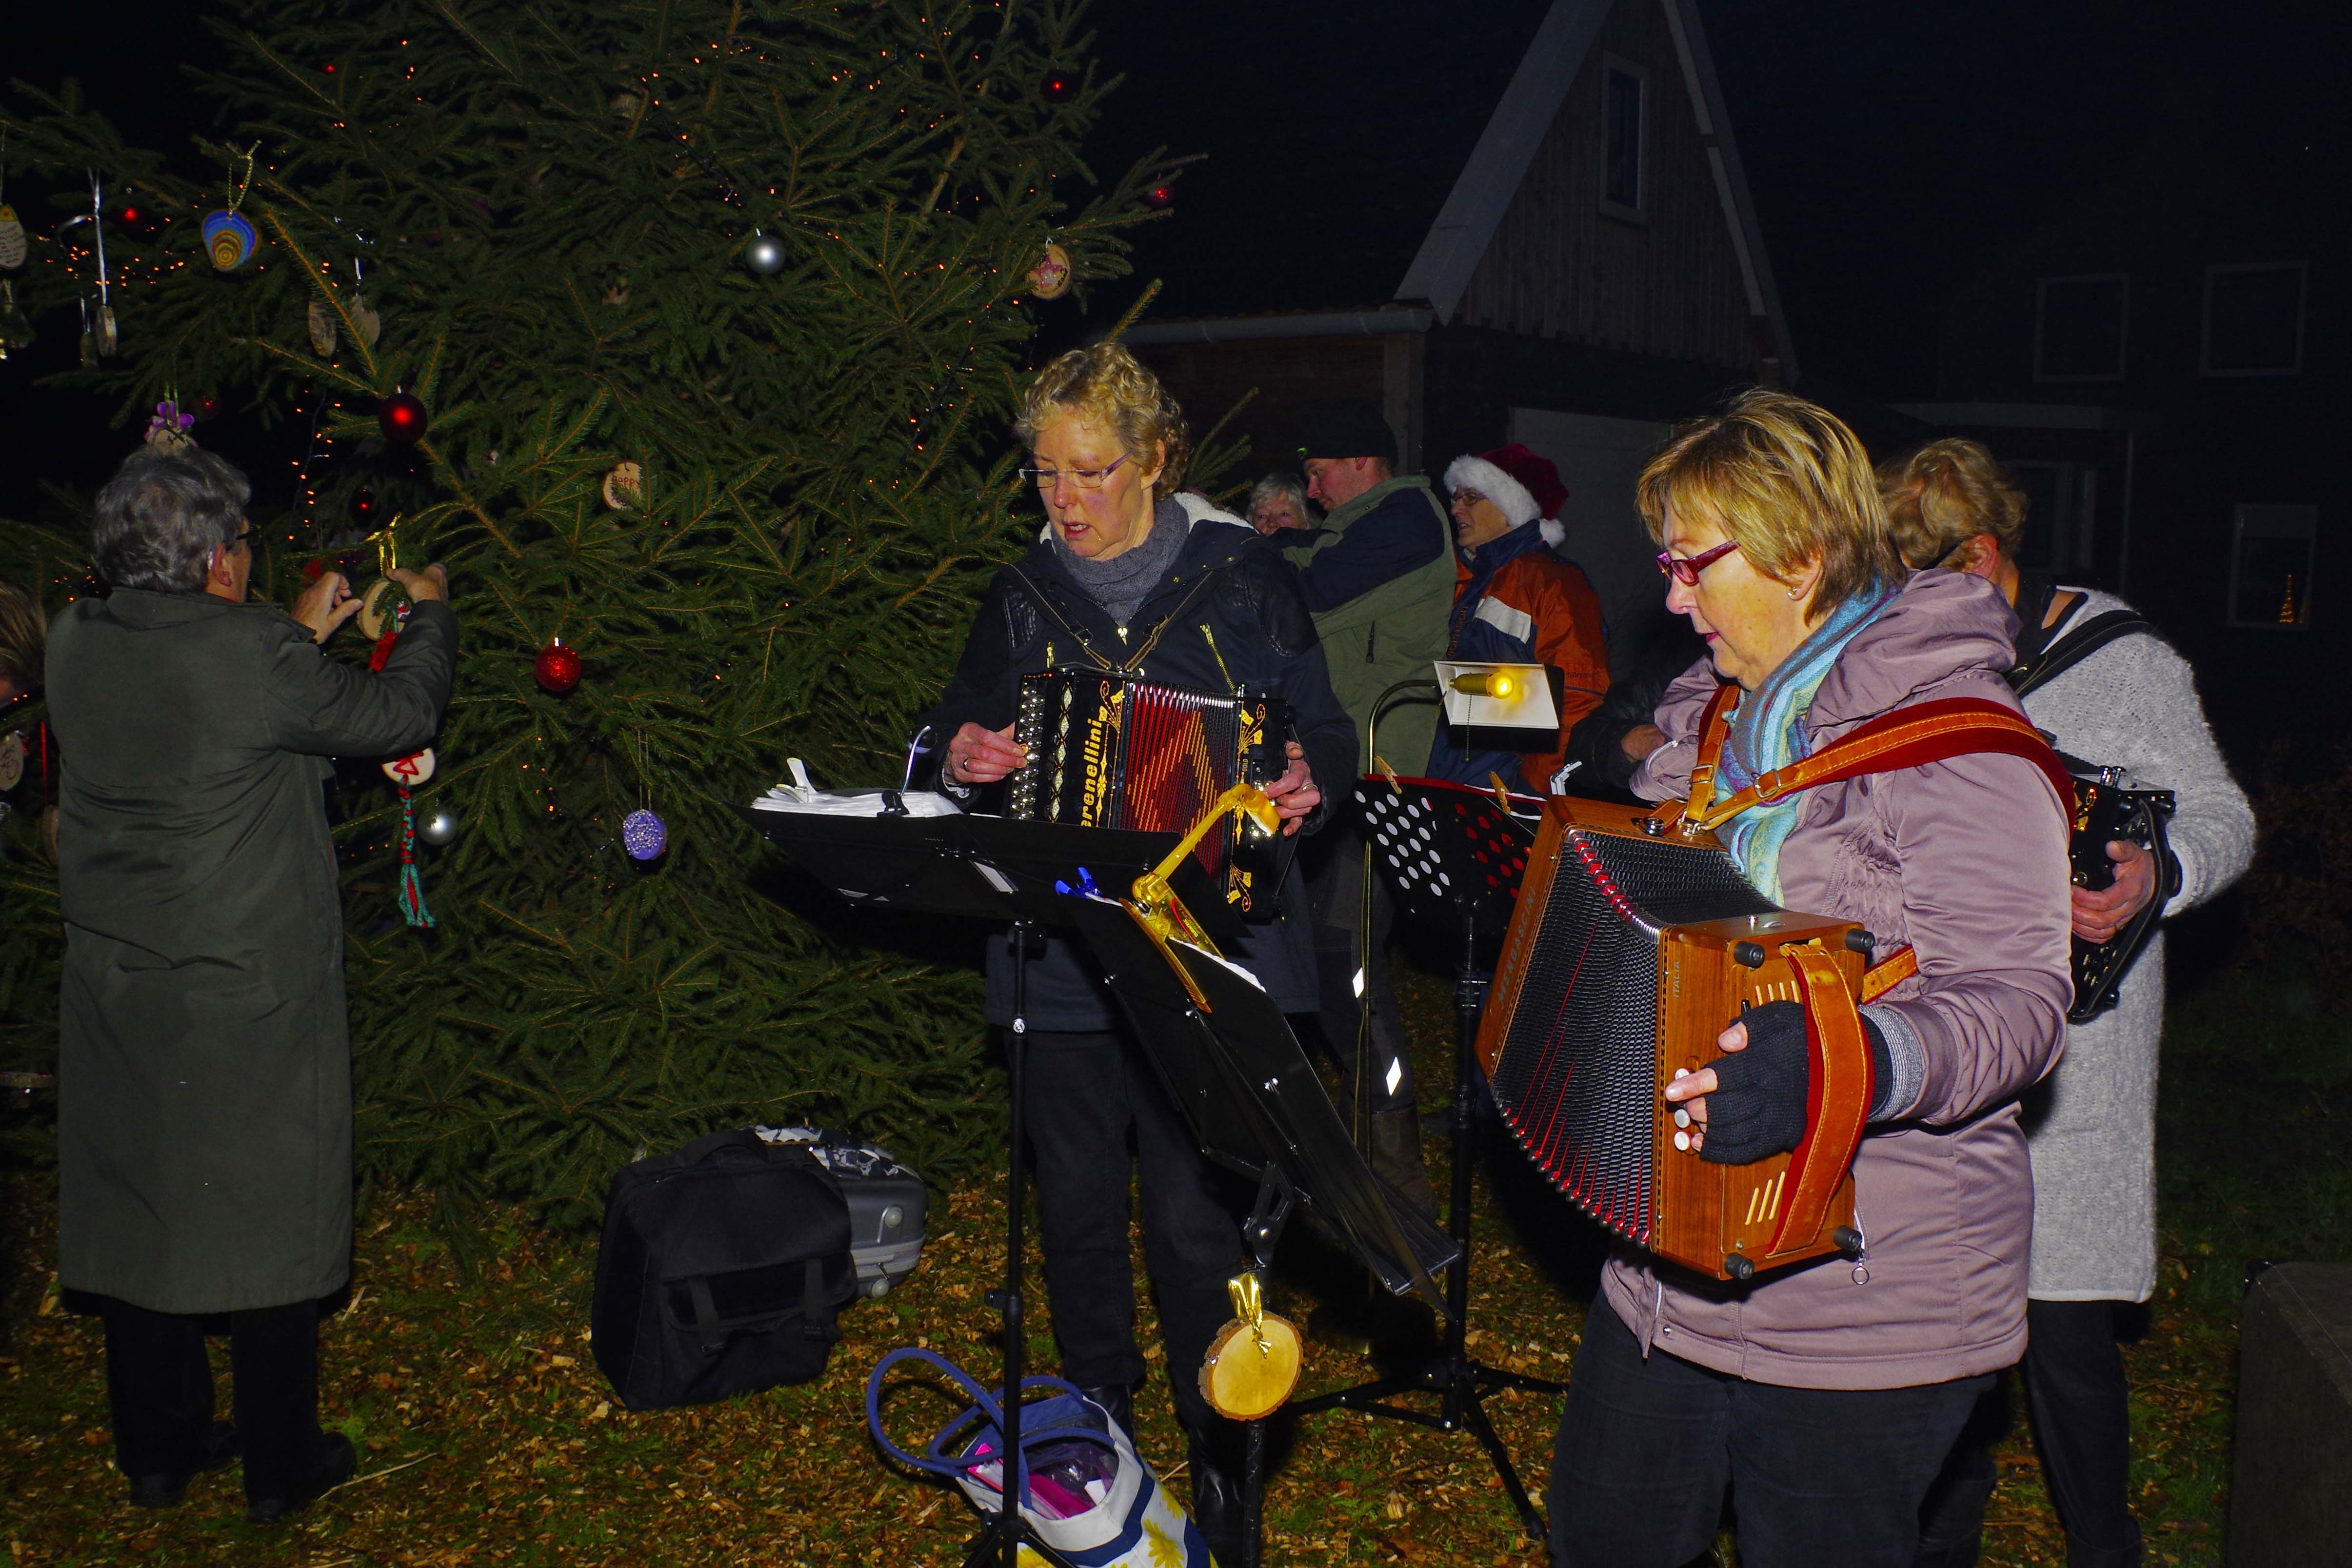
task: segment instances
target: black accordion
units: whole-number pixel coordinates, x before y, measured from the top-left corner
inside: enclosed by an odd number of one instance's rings
[[[2090,764],[2061,755],[2074,781],[2070,843],[2070,869],[2073,884],[2094,892],[2114,884],[2114,863],[2105,852],[2110,841],[2129,841],[2151,852],[2158,869],[2157,894],[2106,944],[2092,944],[2076,936],[2071,942],[2075,996],[2068,1015],[2069,1022],[2084,1023],[2116,1006],[2123,978],[2157,929],[2176,884],[2167,824],[2177,805],[2172,791],[2136,787],[2128,769]]]
[[[1014,737],[1031,760],[1007,779],[1006,815],[1015,818],[1135,831],[1188,832],[1235,782],[1270,783],[1286,769],[1286,743],[1294,728],[1287,703],[1256,692],[1218,695],[1158,685],[1113,670],[1055,669],[1021,678]],[[1247,918],[1272,919],[1287,856],[1278,848],[1288,841],[1249,839],[1238,813],[1202,841],[1195,855],[1229,903]]]

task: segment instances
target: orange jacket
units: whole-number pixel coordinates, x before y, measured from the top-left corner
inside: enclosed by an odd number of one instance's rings
[[[1430,775],[1475,786],[1487,785],[1490,772],[1543,795],[1565,758],[1570,729],[1602,701],[1609,681],[1602,613],[1596,595],[1581,570],[1558,557],[1542,541],[1539,524],[1530,522],[1465,556],[1457,552],[1457,593],[1449,630],[1448,657],[1470,661],[1543,664],[1560,673],[1559,731],[1540,751],[1494,750],[1493,742],[1508,732],[1480,729],[1464,739],[1449,726],[1442,727],[1431,754]]]

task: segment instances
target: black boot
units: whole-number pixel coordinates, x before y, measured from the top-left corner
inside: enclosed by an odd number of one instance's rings
[[[1244,1470],[1235,1423],[1213,1418],[1212,1431],[1190,1428],[1189,1466],[1192,1480],[1193,1519],[1219,1568],[1239,1568],[1244,1560]]]
[[[247,1522],[256,1525],[273,1524],[300,1511],[326,1492],[352,1479],[356,1472],[357,1456],[350,1439],[339,1433],[325,1433],[318,1463],[284,1495],[248,1498]]]
[[[1414,1106],[1406,1105],[1374,1113],[1370,1120],[1369,1161],[1377,1175],[1426,1217],[1435,1220],[1439,1214],[1440,1203],[1427,1176],[1422,1151],[1420,1120]]]
[[[1113,1422],[1134,1442],[1137,1435],[1133,1412],[1133,1385],[1125,1384],[1083,1386],[1079,1390],[1086,1398],[1102,1408]]]
[[[236,1460],[242,1453],[242,1441],[236,1427],[226,1423],[214,1422],[207,1433],[196,1469],[192,1473],[164,1472],[130,1478],[129,1500],[135,1508],[160,1509],[175,1506],[184,1500],[186,1489],[194,1474],[219,1470]]]

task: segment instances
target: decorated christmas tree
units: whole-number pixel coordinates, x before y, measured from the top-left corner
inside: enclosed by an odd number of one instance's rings
[[[1027,532],[1004,429],[1020,374],[1036,352],[1036,298],[1122,276],[1120,228],[1149,216],[1164,165],[1099,182],[1079,155],[1104,90],[1070,2],[576,0],[556,7],[471,1],[238,0],[205,86],[228,131],[156,152],[128,146],[74,92],[17,96],[5,112],[8,170],[79,203],[38,217],[13,295],[34,322],[88,332],[79,382],[119,392],[124,446],[155,403],[278,431],[283,509],[256,504],[257,591],[288,600],[316,570],[346,570],[362,589],[388,563],[447,562],[466,646],[433,769],[407,803],[373,758],[345,763],[338,780],[362,1157],[379,1173],[461,1191],[489,1184],[581,1214],[619,1162],[722,1124],[815,1121],[879,1134],[913,1160],[949,1163],[987,1146],[998,1124],[971,977],[841,929],[822,899],[795,887],[735,812],[801,756],[822,784],[897,783],[912,716],[937,690],[990,573]],[[57,911],[21,812],[6,875],[10,1042],[22,1058],[50,1005]],[[16,528],[0,570],[39,579],[52,612],[84,585],[58,535]],[[401,896],[411,819],[422,899]],[[347,630],[333,656],[365,658],[367,640]]]

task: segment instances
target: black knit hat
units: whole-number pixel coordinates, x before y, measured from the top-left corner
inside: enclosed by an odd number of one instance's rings
[[[1371,457],[1394,464],[1399,449],[1394,434],[1378,407],[1364,400],[1336,400],[1310,405],[1302,420],[1297,455],[1300,459]]]

